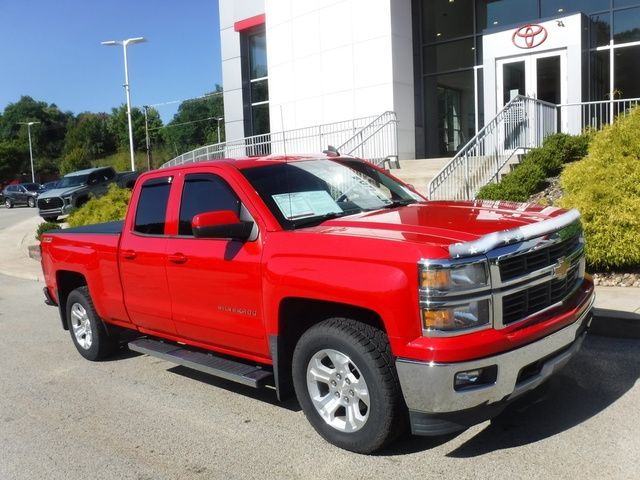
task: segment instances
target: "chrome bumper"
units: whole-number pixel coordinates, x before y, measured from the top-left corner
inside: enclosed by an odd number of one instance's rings
[[[395,362],[403,394],[410,411],[431,414],[443,414],[471,409],[513,399],[535,388],[568,362],[578,351],[586,334],[585,322],[590,322],[590,314],[594,299],[592,295],[587,307],[575,322],[559,331],[530,344],[502,354],[471,361],[448,364],[438,364],[399,359]],[[494,366],[498,366],[496,383],[471,389],[456,391],[454,387],[454,376],[459,372]],[[543,359],[547,359],[538,373],[518,383],[518,376],[522,369]]]

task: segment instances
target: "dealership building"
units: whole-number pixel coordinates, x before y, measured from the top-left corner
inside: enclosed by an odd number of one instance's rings
[[[394,112],[397,118],[397,147],[401,159],[443,157],[452,156],[465,144],[516,95],[524,95],[560,106],[594,101],[640,97],[640,0],[219,0],[226,138],[239,139],[261,134],[291,130]],[[561,131],[576,132],[584,126],[567,110],[559,109],[558,124]]]

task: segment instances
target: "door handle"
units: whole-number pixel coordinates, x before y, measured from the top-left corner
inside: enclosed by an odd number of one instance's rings
[[[129,260],[133,260],[136,258],[137,254],[134,250],[124,250],[121,255],[122,255],[123,258]]]
[[[187,262],[187,257],[183,254],[179,252],[178,253],[170,254],[168,257],[169,261],[176,264],[183,264]]]

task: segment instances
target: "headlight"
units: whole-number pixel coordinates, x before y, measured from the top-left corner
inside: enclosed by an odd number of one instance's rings
[[[475,258],[460,260],[424,260],[419,263],[419,273],[420,317],[423,334],[430,336],[447,336],[466,333],[470,330],[485,328],[491,325],[491,285],[488,261],[483,255]]]
[[[480,289],[489,285],[488,277],[488,267],[486,261],[479,261],[475,263],[452,264],[445,266],[439,264],[435,265],[429,264],[422,264],[420,271],[420,287],[428,292],[436,294],[438,293],[461,292]]]
[[[422,308],[422,327],[425,332],[441,331],[447,332],[470,329],[483,326],[489,324],[490,318],[489,300],[480,300],[449,307],[439,308]]]

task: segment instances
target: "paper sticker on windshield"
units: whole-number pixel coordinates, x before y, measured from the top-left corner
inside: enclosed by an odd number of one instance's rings
[[[332,198],[328,192],[323,190],[319,191],[298,192],[273,195],[272,197],[280,210],[285,217],[290,220],[300,218],[325,215],[331,213],[340,213],[343,211]]]

